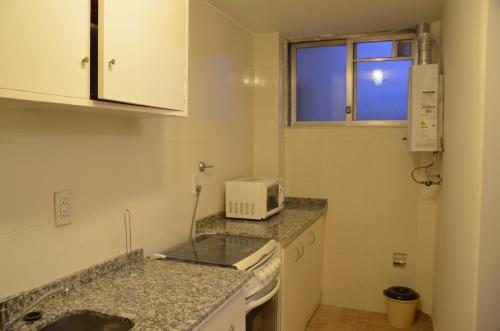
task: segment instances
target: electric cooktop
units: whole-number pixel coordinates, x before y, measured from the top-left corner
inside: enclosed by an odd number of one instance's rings
[[[194,240],[183,243],[171,249],[161,252],[167,259],[213,265],[236,268],[233,266],[240,261],[255,253],[269,242],[270,239],[224,235],[204,235],[198,237]]]

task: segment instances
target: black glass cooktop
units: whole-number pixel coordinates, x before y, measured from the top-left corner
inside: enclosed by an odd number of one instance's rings
[[[267,243],[270,239],[244,237],[225,235],[206,235],[198,237],[196,240],[186,242],[166,251],[162,252],[168,259],[206,264],[231,267],[236,263],[253,254]]]

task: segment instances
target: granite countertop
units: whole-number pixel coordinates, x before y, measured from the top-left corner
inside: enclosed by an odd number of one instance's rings
[[[285,208],[279,213],[263,221],[258,221],[226,218],[223,212],[197,221],[196,226],[196,230],[197,234],[223,234],[241,236],[256,237],[274,239],[280,242],[284,248],[290,242],[304,231],[307,227],[313,223],[320,217],[325,214],[327,207],[327,199],[295,198],[287,197],[285,201]]]
[[[85,284],[72,289],[67,295],[57,295],[36,309],[44,311],[44,319],[33,324],[27,324],[21,321],[16,323],[11,330],[36,330],[41,327],[48,324],[67,312],[87,310],[131,319],[136,323],[132,330],[138,331],[171,330],[192,330],[240,289],[251,278],[249,273],[232,269],[160,260],[140,259],[128,267],[109,272]]]

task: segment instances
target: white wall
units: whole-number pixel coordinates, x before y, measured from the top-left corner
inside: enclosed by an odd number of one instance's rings
[[[451,0],[446,2],[442,18],[442,56],[445,79],[445,149],[442,162],[442,173],[444,180],[438,204],[438,217],[436,237],[436,267],[433,317],[437,331],[466,331],[475,330],[476,298],[481,188],[484,100],[486,10],[488,1]],[[481,331],[490,331],[487,329],[477,329]]]
[[[223,209],[223,183],[228,178],[251,175],[253,168],[253,87],[244,84],[244,79],[253,77],[253,36],[202,0],[191,0],[190,35],[189,118],[136,118],[55,111],[17,111],[0,108],[0,258],[2,265],[0,276],[0,297],[37,286],[124,252],[123,210],[127,208],[132,211],[134,247],[144,247],[147,254],[162,250],[188,238],[194,200],[191,194],[191,174],[196,172],[197,162],[204,160],[215,166],[204,178],[198,217]],[[58,228],[53,225],[53,192],[72,189],[73,224]]]
[[[500,30],[500,0],[489,0],[486,51],[486,69],[484,133],[484,146],[482,170],[483,174],[481,214],[478,281],[477,308],[477,321],[476,325],[478,331],[495,331],[500,330],[500,314],[498,313],[500,305],[500,241],[498,237],[500,233],[500,206],[498,202],[500,197],[500,150],[498,146],[500,135],[498,128],[500,121],[500,40],[498,34]]]
[[[283,161],[281,156],[283,149],[281,135],[282,137],[282,128],[280,109],[280,38],[279,33],[269,33],[265,34],[257,34],[254,38],[254,63],[255,77],[253,82],[254,86],[254,173],[256,176],[273,177],[278,177],[282,175],[280,168]]]
[[[325,231],[324,284],[323,303],[327,304],[382,312],[386,310],[382,290],[393,285],[404,285],[412,287],[421,294],[421,309],[429,313],[432,306],[432,285],[436,190],[421,187],[410,180],[410,172],[417,164],[428,162],[420,159],[420,155],[409,153],[405,142],[406,128],[354,127],[325,127],[321,128],[293,128],[285,130],[285,159],[286,189],[288,195],[322,197],[328,198],[329,205]],[[408,253],[408,265],[405,269],[394,268],[392,264],[392,252]]]

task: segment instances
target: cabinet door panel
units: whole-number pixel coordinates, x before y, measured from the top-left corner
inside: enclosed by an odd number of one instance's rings
[[[311,243],[310,247],[311,251],[311,282],[312,286],[311,291],[312,296],[311,300],[313,305],[317,304],[318,301],[322,293],[323,285],[323,261],[324,251],[323,253],[324,245],[324,218],[320,218],[319,220],[315,222],[311,228]]]
[[[316,263],[315,240],[315,234],[311,225],[311,227],[305,231],[305,236],[304,240],[306,248],[307,257],[306,264],[307,262],[306,275],[305,274],[306,279],[304,284],[307,284],[306,299],[305,297],[306,305],[306,309],[305,309],[307,320],[311,317],[314,311],[316,300],[316,296],[315,289],[317,285],[313,283],[317,280],[315,276],[316,272],[316,268],[315,261]]]
[[[90,0],[0,0],[0,44],[3,48],[0,52],[0,88],[55,95],[89,99],[90,83],[90,63],[85,63],[81,60],[90,55]]]
[[[282,321],[282,330],[293,331],[304,331],[304,324],[303,297],[304,289],[303,276],[303,265],[299,259],[300,251],[297,239],[284,250],[283,266],[282,301],[283,312]]]
[[[181,110],[185,109],[185,96],[187,72],[187,0],[99,0],[99,70],[98,93],[100,99],[116,101],[162,108]]]
[[[300,285],[299,289],[300,297],[299,301],[300,309],[300,320],[301,330],[305,330],[305,328],[309,318],[308,311],[308,300],[310,288],[309,278],[309,274],[308,267],[309,269],[310,252],[307,246],[306,237],[304,233],[298,238],[301,252],[301,257],[299,261],[299,268],[300,270],[299,275],[300,279],[299,283]]]

